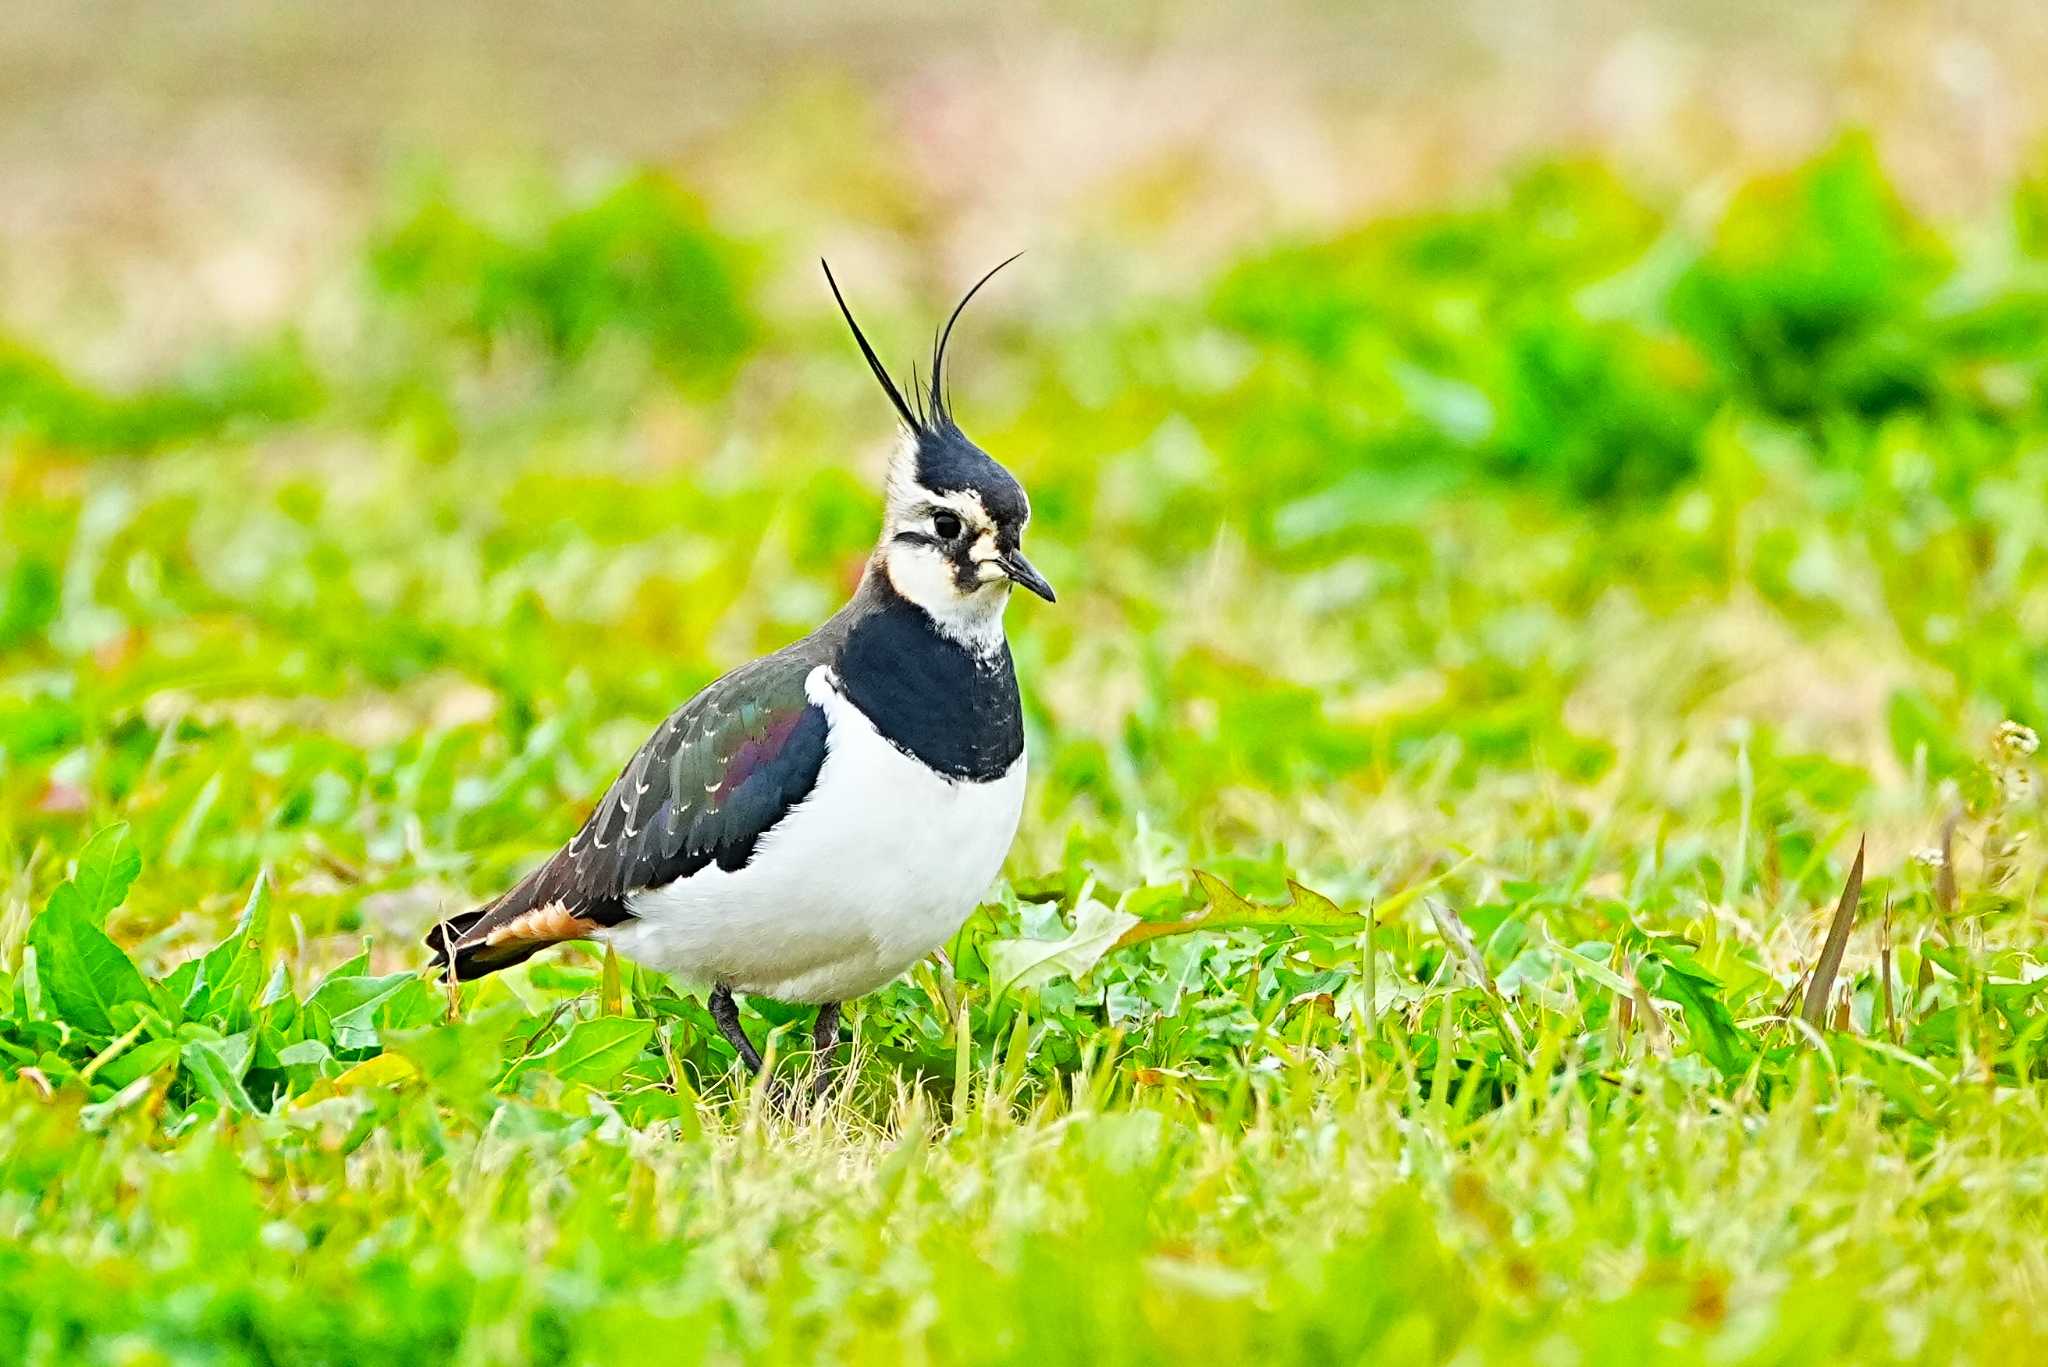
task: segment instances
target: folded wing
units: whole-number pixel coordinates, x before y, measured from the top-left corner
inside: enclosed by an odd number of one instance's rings
[[[548,945],[582,937],[630,918],[628,895],[690,877],[712,867],[735,871],[750,861],[761,838],[811,793],[825,758],[827,731],[825,713],[805,696],[805,679],[815,662],[793,649],[755,662],[711,685],[667,719],[633,757],[572,841],[498,900],[438,924],[427,937],[435,965],[459,979],[473,978],[519,962]]]

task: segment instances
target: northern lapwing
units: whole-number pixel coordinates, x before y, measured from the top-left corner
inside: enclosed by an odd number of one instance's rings
[[[813,1042],[821,1065],[837,1042],[839,1003],[882,987],[952,937],[994,881],[1018,826],[1027,770],[1018,690],[1003,619],[1013,585],[1053,602],[1054,591],[1020,549],[1031,506],[1019,482],[959,429],[947,398],[945,348],[961,312],[994,270],[967,292],[936,339],[928,382],[905,398],[857,324],[827,265],[826,280],[854,339],[905,428],[889,466],[881,537],[848,604],[805,638],[725,674],[671,714],[633,757],[571,841],[497,900],[436,925],[427,937],[436,967],[464,981],[510,966],[564,940],[593,939],[646,966],[710,985],[709,1013],[750,1071],[763,1059],[740,1025],[734,993],[818,1006]]]

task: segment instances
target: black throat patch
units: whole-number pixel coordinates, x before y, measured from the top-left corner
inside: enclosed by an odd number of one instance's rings
[[[1007,642],[985,657],[941,632],[928,614],[887,588],[874,610],[859,617],[840,647],[834,667],[845,695],[895,747],[951,779],[989,782],[1007,773],[1023,750],[1022,708]]]

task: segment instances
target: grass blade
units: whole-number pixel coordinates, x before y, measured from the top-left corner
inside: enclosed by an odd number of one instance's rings
[[[1954,864],[1954,835],[1959,817],[1952,812],[1943,825],[1940,852],[1941,856],[1935,879],[1935,896],[1944,920],[1952,920],[1956,914],[1958,899],[1958,887]]]
[[[1881,925],[1880,948],[1880,968],[1886,1040],[1895,1045],[1899,1039],[1896,1018],[1893,981],[1894,969],[1893,956],[1892,901],[1889,895],[1885,901]]]
[[[1810,978],[1801,1012],[1802,1020],[1818,1031],[1824,1024],[1827,1003],[1842,959],[1861,893],[1867,840],[1859,840],[1859,847],[1821,952]]]

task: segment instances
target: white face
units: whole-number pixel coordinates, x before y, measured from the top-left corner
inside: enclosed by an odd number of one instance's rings
[[[935,491],[918,483],[911,471],[914,461],[900,457],[892,464],[879,560],[893,587],[902,597],[924,609],[945,633],[979,650],[993,650],[1002,641],[1002,619],[1013,582],[1000,563],[997,530],[979,495],[970,490]]]

